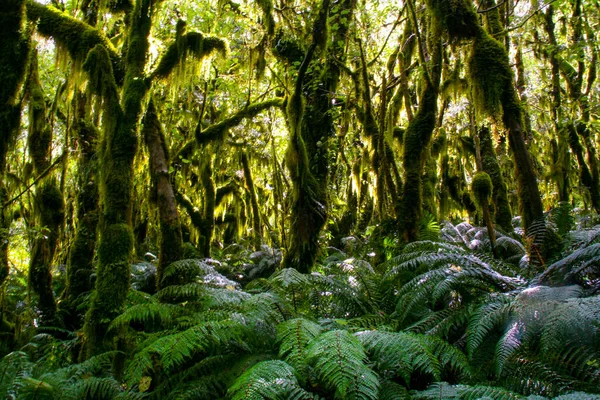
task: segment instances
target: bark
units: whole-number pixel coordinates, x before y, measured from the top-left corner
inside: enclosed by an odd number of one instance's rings
[[[39,326],[60,326],[61,324],[57,316],[57,308],[52,286],[51,266],[58,241],[58,233],[63,221],[64,213],[63,197],[54,178],[47,177],[35,186],[34,219],[41,232],[33,239],[29,270],[29,286],[37,296],[38,300],[37,304],[40,312]],[[29,121],[28,144],[34,171],[36,175],[42,174],[51,164],[50,155],[52,140],[52,129],[46,124],[46,105],[38,74],[37,50],[33,50],[30,65],[30,73],[27,83],[27,90],[29,101]]]
[[[259,206],[258,201],[250,168],[248,158],[245,152],[241,154],[241,161],[244,173],[246,185],[250,198],[252,209],[253,219],[252,217],[253,225],[253,231],[252,235],[254,239],[254,245],[257,250],[261,244],[262,234],[262,229]]]
[[[173,189],[169,177],[169,158],[163,130],[157,115],[153,102],[151,101],[146,112],[143,122],[143,132],[149,154],[150,172],[155,190],[159,215],[160,231],[159,260],[157,268],[156,284],[159,290],[169,284],[163,281],[163,277],[166,267],[173,262],[182,258],[182,235],[178,212]]]
[[[4,205],[9,198],[4,183],[7,164],[7,154],[13,143],[20,125],[21,105],[18,99],[18,93],[24,80],[29,51],[30,42],[29,33],[24,31],[24,0],[8,0],[0,2],[0,66],[0,80],[2,84],[0,88],[0,286],[3,284],[9,273],[8,254],[9,237],[8,232],[10,227],[11,219]]]
[[[91,276],[94,270],[93,263],[97,237],[96,232],[99,218],[98,201],[99,194],[98,189],[97,162],[96,164],[98,131],[92,124],[87,113],[88,106],[85,94],[77,93],[73,102],[75,106],[74,134],[79,148],[78,161],[77,228],[73,243],[70,248],[67,269],[67,284],[61,309],[66,310],[65,325],[72,329],[79,329],[83,322],[83,316],[78,315],[77,310],[81,295],[92,290]]]

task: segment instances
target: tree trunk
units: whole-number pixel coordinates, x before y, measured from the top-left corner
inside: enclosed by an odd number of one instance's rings
[[[168,285],[168,282],[163,282],[163,278],[166,267],[173,262],[182,259],[182,236],[180,222],[173,189],[169,177],[169,158],[163,130],[155,110],[154,103],[150,101],[143,123],[143,133],[149,153],[150,172],[156,194],[161,234],[160,238],[159,259],[157,270],[156,283],[157,288],[160,289]]]
[[[61,309],[66,310],[65,325],[72,329],[80,328],[84,318],[76,313],[81,300],[79,296],[92,290],[91,277],[94,268],[93,262],[97,236],[96,231],[99,217],[98,202],[99,192],[98,192],[96,152],[98,132],[86,114],[88,107],[84,93],[77,93],[73,101],[75,108],[75,115],[74,130],[79,149],[78,162],[77,229],[73,243],[70,248],[67,270],[67,282]]]
[[[25,0],[5,0],[0,3],[0,57],[0,80],[2,84],[0,88],[0,287],[3,284],[9,273],[8,256],[8,247],[10,238],[8,233],[12,219],[8,216],[4,206],[9,197],[3,184],[6,171],[8,149],[12,146],[20,125],[21,107],[18,94],[24,79],[29,52],[30,40],[28,33],[23,30]]]
[[[57,316],[57,308],[52,286],[51,266],[58,241],[58,233],[63,222],[64,212],[63,197],[55,180],[51,178],[45,178],[40,184],[36,184],[34,212],[36,222],[41,231],[33,240],[29,271],[29,286],[38,297],[38,306],[41,314],[39,322],[39,326],[60,326],[61,324]],[[46,124],[46,105],[38,74],[38,65],[37,50],[33,49],[30,64],[30,73],[27,83],[27,89],[29,101],[29,123],[28,144],[34,172],[38,177],[51,165],[52,129]]]
[[[242,152],[241,157],[241,161],[244,173],[244,177],[249,194],[251,202],[253,218],[252,217],[253,225],[253,230],[252,235],[255,249],[258,249],[261,243],[262,235],[262,229],[259,206],[257,197],[251,172],[247,155],[245,152]]]

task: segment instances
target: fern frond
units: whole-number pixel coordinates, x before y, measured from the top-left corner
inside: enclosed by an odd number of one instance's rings
[[[195,354],[201,352],[207,354],[214,354],[225,353],[228,345],[233,342],[240,339],[243,329],[239,322],[233,321],[212,321],[197,325],[184,331],[162,337],[154,341],[138,353],[129,364],[126,371],[128,381],[132,384],[139,381],[146,372],[152,370],[156,357],[160,362],[161,366],[167,371],[171,371],[181,365]]]
[[[270,361],[264,361],[255,365],[239,377],[227,391],[232,400],[261,400],[286,398],[289,393],[295,390],[302,390],[296,378],[294,368],[283,361],[275,360]]]
[[[399,384],[389,380],[381,380],[378,396],[378,400],[412,400],[413,397],[409,394],[408,390],[403,386]]]
[[[335,392],[335,399],[353,399],[362,400],[377,399],[379,384],[378,376],[366,366],[367,357],[359,341],[347,332],[342,330],[334,330],[322,334],[311,342],[307,350],[307,356],[309,363],[313,365],[316,378],[328,388]]]
[[[468,354],[472,357],[473,355],[492,330],[502,327],[506,324],[513,310],[513,299],[507,296],[502,295],[490,298],[491,302],[484,302],[473,314],[468,326],[467,335],[467,348]]]
[[[522,399],[523,397],[516,393],[500,387],[484,386],[476,386],[456,385],[461,399],[468,400],[490,399],[497,400],[513,400]]]
[[[16,395],[17,388],[15,385],[20,379],[31,374],[31,372],[33,365],[30,361],[27,353],[20,351],[15,351],[3,357],[0,361],[0,398],[9,398]]]
[[[567,275],[573,278],[573,274],[568,273],[583,264],[596,263],[596,265],[600,265],[600,243],[596,243],[589,246],[577,250],[550,265],[539,277],[541,283],[557,281],[558,282],[565,282]]]
[[[128,308],[121,314],[114,319],[109,326],[109,330],[116,329],[132,323],[139,323],[145,325],[152,324],[163,327],[167,327],[172,324],[173,321],[182,311],[181,307],[169,304],[159,303],[148,303],[133,306]]]
[[[440,379],[443,368],[456,371],[461,375],[469,376],[469,366],[466,356],[456,348],[436,337],[410,333],[397,332],[364,331],[355,334],[374,360],[379,371],[384,375],[392,374],[401,377],[407,386],[411,384],[411,376],[416,371],[431,375],[436,380]]]
[[[567,347],[585,347],[591,352],[595,352],[600,359],[600,296],[596,296],[582,299],[572,298],[558,305],[545,319],[542,330],[541,345],[542,351],[550,353],[558,353]]]
[[[600,400],[600,395],[582,392],[573,392],[567,394],[561,395],[554,398],[553,400]]]
[[[310,342],[320,334],[322,329],[318,324],[303,318],[296,318],[279,324],[277,327],[277,341],[280,345],[279,350],[279,357],[281,357],[289,364],[294,367],[299,377],[304,381],[308,376],[308,364],[306,360],[306,350]]]

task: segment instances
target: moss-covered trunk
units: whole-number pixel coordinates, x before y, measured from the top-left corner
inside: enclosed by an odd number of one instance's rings
[[[148,83],[143,75],[149,44],[148,39],[155,2],[148,0],[138,0],[129,16],[129,26],[126,42],[124,86],[119,100],[115,78],[110,61],[110,54],[104,45],[98,45],[88,54],[84,67],[89,74],[92,90],[103,97],[103,124],[102,159],[100,169],[101,181],[100,188],[102,208],[96,284],[90,307],[85,318],[84,332],[86,343],[85,355],[88,357],[112,348],[111,339],[108,335],[108,324],[123,310],[130,283],[130,259],[133,247],[133,234],[131,224],[133,176],[133,162],[137,148],[137,126],[141,113],[143,100],[148,89]]]
[[[0,86],[0,287],[9,274],[8,255],[9,236],[8,235],[11,219],[7,214],[4,203],[9,200],[4,183],[7,163],[7,154],[12,145],[20,124],[21,108],[18,94],[25,76],[25,72],[29,53],[29,46],[30,42],[29,33],[25,31],[24,19],[24,0],[3,0],[0,5],[0,82],[3,82]]]
[[[254,246],[257,250],[261,244],[262,236],[262,227],[260,215],[260,211],[256,192],[247,154],[244,151],[241,155],[241,162],[244,173],[244,177],[251,203],[252,209],[253,232],[252,233]]]
[[[80,328],[83,321],[83,316],[79,315],[77,309],[82,299],[81,295],[88,292],[92,289],[91,277],[93,272],[93,262],[97,236],[97,229],[99,214],[98,203],[97,150],[98,131],[89,118],[86,97],[83,93],[77,93],[73,101],[75,111],[74,116],[73,132],[79,148],[78,159],[77,230],[73,242],[69,250],[69,257],[67,267],[67,282],[61,309],[66,310],[65,325],[70,328],[75,329]]]
[[[55,179],[47,177],[35,186],[34,220],[40,230],[39,234],[33,238],[30,260],[29,273],[29,285],[38,299],[37,303],[40,313],[39,326],[59,326],[60,322],[57,316],[57,308],[52,286],[51,266],[58,241],[58,234],[63,221],[64,214],[63,197]],[[37,50],[33,50],[30,65],[30,72],[27,82],[27,93],[29,101],[29,122],[28,143],[30,156],[36,176],[40,176],[51,165],[52,128],[46,124],[46,106],[44,94],[39,80],[38,69]]]
[[[97,238],[97,228],[99,216],[99,205],[97,151],[99,132],[92,122],[90,114],[92,108],[87,93],[76,90],[72,100],[73,112],[72,134],[77,144],[78,151],[77,158],[77,181],[78,189],[76,202],[77,222],[75,237],[69,249],[69,257],[67,263],[67,280],[63,300],[60,305],[66,327],[73,330],[80,329],[83,323],[83,317],[78,310],[83,299],[81,295],[88,292],[92,289],[93,260]],[[81,9],[85,22],[94,27],[96,23],[100,4],[94,0],[84,0],[81,5]]]
[[[327,220],[328,210],[327,194],[329,171],[329,150],[330,142],[335,133],[334,121],[330,111],[332,107],[331,94],[336,92],[340,71],[337,62],[344,59],[345,46],[349,24],[352,19],[355,3],[351,0],[340,1],[336,6],[336,12],[329,15],[333,25],[338,28],[331,34],[331,44],[323,45],[328,42],[327,29],[327,22],[330,0],[324,0],[314,25],[312,43],[307,51],[295,81],[295,86],[293,94],[289,101],[286,115],[290,132],[290,141],[287,151],[286,160],[293,186],[289,245],[283,263],[286,268],[294,268],[302,272],[309,272],[317,256],[319,249],[319,235]],[[311,71],[308,75],[309,64]]]
[[[483,126],[478,132],[480,144],[483,171],[490,176],[493,186],[492,200],[494,205],[494,217],[496,224],[500,226],[505,232],[513,232],[512,221],[512,215],[508,198],[508,193],[506,184],[504,180],[494,147],[492,135],[488,127]]]
[[[399,202],[397,214],[401,232],[405,242],[417,240],[419,224],[423,213],[423,187],[422,178],[424,165],[426,161],[427,149],[430,143],[436,124],[438,93],[441,74],[442,52],[440,33],[438,24],[431,17],[428,35],[428,48],[431,59],[424,75],[424,85],[419,101],[418,110],[409,124],[404,135],[403,157],[404,171],[403,177],[404,187],[402,197]],[[422,57],[421,62],[425,61]]]
[[[169,157],[163,130],[157,115],[153,102],[151,101],[146,112],[143,122],[143,133],[149,154],[150,173],[152,178],[159,215],[160,231],[159,259],[156,280],[157,288],[160,289],[169,283],[163,281],[164,271],[169,264],[182,258],[182,236],[180,222],[173,189],[169,177]]]

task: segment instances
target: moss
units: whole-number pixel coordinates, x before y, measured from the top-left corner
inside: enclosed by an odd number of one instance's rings
[[[120,56],[110,41],[100,30],[93,27],[60,11],[52,6],[45,6],[34,1],[27,1],[27,15],[30,20],[37,22],[37,32],[44,36],[51,37],[60,45],[66,49],[71,57],[76,61],[83,61],[86,57],[89,51],[98,45],[104,46],[107,50],[118,82],[123,76],[123,68]]]
[[[291,65],[297,64],[299,66],[303,59],[305,54],[305,50],[302,46],[300,41],[293,37],[282,29],[278,29],[272,42],[273,44],[272,51],[275,56]]]
[[[502,174],[497,158],[490,130],[486,127],[482,127],[478,132],[480,140],[481,154],[482,158],[483,170],[488,173],[492,181],[493,187],[493,193],[492,197],[494,205],[494,216],[496,224],[500,226],[505,232],[512,232],[512,214],[508,198],[508,194],[507,187]]]
[[[437,97],[437,92],[434,88],[426,87],[417,112],[409,124],[404,135],[403,157],[405,170],[403,195],[397,210],[398,220],[406,242],[418,239],[418,227],[422,214],[422,181],[423,151],[428,145],[434,130],[436,121]]]
[[[101,231],[100,244],[98,251],[98,264],[96,286],[92,299],[91,306],[86,315],[84,330],[85,337],[87,341],[87,357],[97,354],[111,347],[105,336],[109,323],[122,311],[129,288],[130,276],[130,257],[133,246],[133,236],[131,228],[127,223],[109,225]]]
[[[214,140],[222,139],[229,128],[238,125],[243,120],[247,118],[253,118],[261,112],[273,107],[283,107],[284,99],[280,98],[276,98],[265,101],[251,104],[229,117],[203,130],[200,122],[196,127],[195,134],[196,140],[198,144],[202,145]]]
[[[447,31],[451,38],[455,38],[462,39],[471,38],[477,35],[480,29],[476,12],[473,8],[472,2],[467,0],[428,0],[427,3],[434,13],[435,18],[444,30]]]
[[[478,172],[473,178],[471,187],[472,187],[473,196],[477,205],[481,207],[485,204],[489,203],[489,201],[493,192],[493,186],[492,181],[490,177],[487,173],[483,172]]]
[[[263,12],[263,25],[266,27],[267,33],[270,36],[274,34],[275,28],[275,21],[273,15],[273,4],[272,0],[257,0],[256,3]]]
[[[29,284],[38,298],[38,306],[41,312],[40,325],[45,326],[61,326],[56,313],[56,303],[52,287],[51,267],[57,245],[58,233],[64,217],[63,197],[55,182],[49,180],[36,190],[36,210],[39,226],[44,228],[43,234],[34,241],[30,259],[29,278]]]
[[[194,60],[199,61],[217,52],[221,53],[222,56],[227,57],[229,50],[227,42],[223,39],[209,36],[207,37],[199,32],[190,32],[182,35],[166,49],[158,65],[151,76],[162,78],[168,78],[178,65],[183,65],[186,61],[188,56],[192,56]]]
[[[14,141],[20,122],[20,116],[21,106],[18,100],[18,93],[25,78],[26,66],[29,55],[30,35],[24,28],[24,0],[5,0],[0,3],[0,82],[3,82],[0,86],[0,126],[2,130],[0,137],[0,188],[3,186],[2,182],[6,165],[6,157],[10,147]],[[0,212],[4,211],[0,207]]]
[[[512,71],[508,62],[508,56],[503,45],[484,32],[475,39],[469,62],[469,74],[474,90],[475,103],[481,110],[493,115],[497,115],[501,109],[501,106],[518,106],[514,104],[506,104],[505,100],[507,91],[510,87],[514,88],[512,78]],[[504,107],[504,112],[507,112],[506,107]]]

